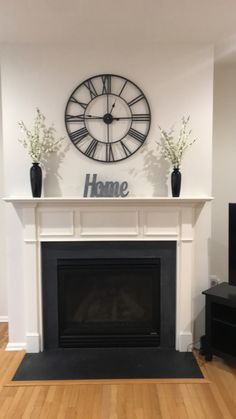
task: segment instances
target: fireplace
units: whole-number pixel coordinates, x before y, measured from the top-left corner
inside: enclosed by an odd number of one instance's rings
[[[123,254],[115,254],[115,258],[141,259],[150,258],[147,249],[151,247],[150,253],[160,260],[160,346],[174,347],[180,351],[187,351],[193,341],[193,326],[199,312],[198,306],[200,291],[207,287],[207,248],[208,232],[204,224],[210,208],[204,208],[206,202],[212,199],[208,197],[182,197],[178,198],[160,197],[128,198],[124,199],[110,198],[99,198],[59,197],[57,198],[5,198],[14,206],[10,210],[13,235],[10,239],[14,252],[17,256],[13,263],[8,263],[9,303],[9,342],[6,350],[25,350],[30,353],[43,351],[45,346],[59,347],[59,328],[58,309],[58,298],[57,271],[60,260],[85,259],[89,258],[81,248],[88,250],[88,246],[97,247],[96,254],[90,253],[89,259],[114,259],[114,247],[111,254],[98,249],[101,243],[116,243],[120,250],[124,243],[129,244],[136,242],[138,247],[145,251],[144,256],[135,248],[128,257],[125,245]],[[46,282],[53,282],[53,289],[45,289],[45,272],[49,269]],[[51,245],[57,251],[47,259],[46,255]],[[195,339],[204,331],[195,325]],[[164,248],[173,246],[173,253],[166,257],[169,251]],[[67,244],[72,251],[72,255],[65,251]],[[52,342],[48,341],[50,328],[52,332]],[[174,263],[170,263],[169,257],[176,259]],[[174,275],[170,272],[172,264],[174,268]],[[44,305],[51,307],[48,313]],[[77,245],[82,246],[79,251],[79,258]],[[44,261],[48,261],[48,269]]]
[[[175,313],[176,285],[176,242],[148,242],[94,242],[74,243],[68,242],[52,243],[46,242],[42,244],[43,319],[44,341],[44,349],[56,348],[89,347],[152,346],[175,347],[175,325],[176,317]]]

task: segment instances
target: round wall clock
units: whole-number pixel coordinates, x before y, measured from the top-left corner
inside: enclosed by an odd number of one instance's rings
[[[150,128],[151,118],[150,108],[147,100],[144,94],[136,84],[125,78],[120,76],[108,74],[102,74],[90,78],[81,83],[72,93],[67,103],[65,114],[65,122],[67,131],[70,139],[76,148],[87,157],[97,161],[110,163],[123,160],[134,154],[144,143],[146,139]]]

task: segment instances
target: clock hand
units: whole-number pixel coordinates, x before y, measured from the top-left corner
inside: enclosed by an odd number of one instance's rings
[[[82,114],[84,115],[66,115],[66,120],[70,122],[75,122],[84,121],[86,119],[103,119],[103,117],[102,116],[98,116],[86,115]]]
[[[120,120],[130,120],[134,122],[146,122],[150,121],[150,115],[145,113],[143,114],[139,113],[141,114],[133,114],[129,116],[117,116],[113,117],[113,120],[119,121]]]
[[[129,117],[113,117],[113,120],[119,121],[120,120],[129,120],[134,118],[131,116]]]
[[[85,115],[85,117],[94,118],[102,118],[102,116],[100,116],[96,115],[96,116],[88,114],[89,115]]]
[[[117,100],[116,98],[113,104],[109,113],[112,114],[114,108]]]
[[[107,124],[107,143],[109,143],[109,124]]]
[[[103,119],[103,117],[101,116],[95,116],[89,115],[85,115],[85,119]]]
[[[107,113],[109,113],[109,96],[107,93]]]
[[[119,121],[120,120],[129,120],[142,122],[143,121],[148,121],[150,120],[150,116],[147,114],[135,114],[135,115],[124,117],[113,117],[113,120]]]

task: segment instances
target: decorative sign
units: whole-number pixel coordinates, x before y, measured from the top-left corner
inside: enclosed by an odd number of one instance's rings
[[[103,182],[101,181],[97,181],[97,174],[89,175],[91,174],[86,174],[85,184],[84,189],[84,197],[119,197],[123,198],[127,196],[129,194],[128,187],[128,182],[126,181],[120,183],[117,181],[109,181]],[[90,176],[92,176],[92,179],[90,179]]]

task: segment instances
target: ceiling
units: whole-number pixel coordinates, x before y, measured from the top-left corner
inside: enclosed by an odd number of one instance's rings
[[[0,42],[19,43],[42,43],[46,42],[85,43],[91,43],[103,42],[104,46],[119,42],[174,42],[212,42],[216,43],[230,39],[236,35],[236,0],[36,0],[0,0]]]

